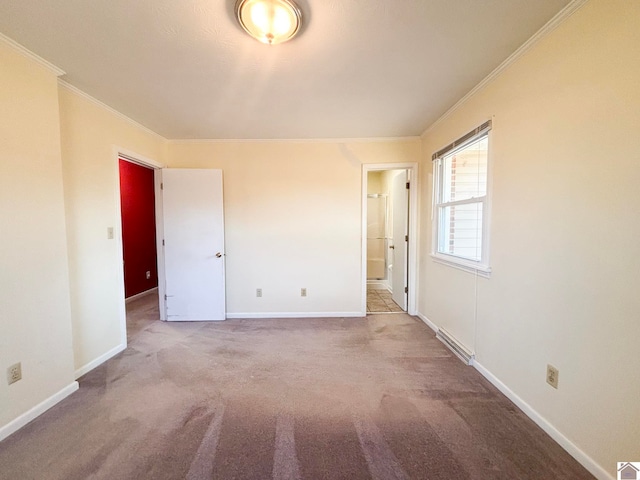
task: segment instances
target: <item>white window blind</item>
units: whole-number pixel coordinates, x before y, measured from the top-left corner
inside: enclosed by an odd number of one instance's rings
[[[490,120],[434,154],[434,243],[433,254],[437,259],[477,270],[488,271],[488,263],[486,243],[488,232],[486,222],[488,206],[487,202],[489,133],[491,126]]]

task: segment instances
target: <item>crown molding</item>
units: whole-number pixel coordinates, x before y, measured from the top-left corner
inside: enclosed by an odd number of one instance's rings
[[[371,137],[343,138],[312,138],[290,139],[168,139],[169,143],[176,144],[205,143],[297,143],[386,143],[391,143],[414,142],[422,140],[420,136],[407,136],[405,137]]]
[[[514,63],[535,45],[547,36],[590,0],[573,0],[559,12],[531,37],[479,83],[429,126],[420,136],[422,138],[464,104],[479,91],[501,74],[506,69]]]
[[[0,34],[0,41],[1,41],[25,57],[30,59],[34,61],[45,68],[58,77],[65,75],[66,72],[29,50],[17,42],[12,39],[1,33]]]
[[[140,129],[147,133],[156,137],[164,141],[168,141],[166,138],[148,128],[113,108],[76,87],[61,79],[58,79],[58,85],[70,91],[96,105],[108,111],[115,116]]]

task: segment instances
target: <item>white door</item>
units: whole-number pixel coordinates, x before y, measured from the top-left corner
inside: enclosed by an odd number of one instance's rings
[[[225,320],[225,275],[222,171],[207,169],[162,169],[162,211],[164,250],[165,295],[166,320],[171,321]]]
[[[407,179],[407,172],[403,171],[394,177],[392,181],[392,241],[393,245],[392,272],[392,298],[403,310],[407,311],[407,295],[406,291],[407,283],[407,257],[408,211],[408,195],[409,191],[406,187]]]

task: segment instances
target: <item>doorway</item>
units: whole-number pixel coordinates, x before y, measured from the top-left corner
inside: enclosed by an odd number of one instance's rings
[[[118,163],[120,194],[120,206],[124,292],[126,309],[126,332],[128,341],[138,332],[159,319],[158,304],[158,262],[157,247],[155,173],[153,168],[119,156]]]
[[[366,314],[401,312],[415,313],[415,280],[416,224],[417,190],[415,185],[417,178],[417,164],[385,164],[383,165],[363,165],[363,172],[363,309]]]
[[[157,162],[116,146],[113,150],[116,175],[120,176],[120,162],[124,161],[151,172],[153,177],[153,199],[155,210],[155,270],[157,274],[157,286],[140,292],[145,301],[140,303],[137,294],[125,294],[125,262],[119,262],[118,276],[122,287],[122,295],[119,300],[121,344],[127,346],[127,318],[128,302],[139,303],[144,306],[145,314],[154,315],[158,311],[160,320],[222,320],[226,318],[225,293],[223,196],[222,191],[222,171],[210,169],[165,169]],[[201,263],[215,264],[215,279],[204,282],[193,268],[188,271],[176,271],[175,265],[185,267],[185,263],[178,258],[184,247],[192,253],[196,250],[190,239],[203,239],[195,230],[215,231],[214,242],[206,242],[208,251],[199,252]],[[122,185],[118,180],[117,209],[122,223],[123,209]],[[124,258],[124,240],[122,235],[117,235],[120,258]],[[203,303],[212,304],[215,310],[204,312],[199,308]],[[152,272],[147,268],[144,273],[146,279],[147,271],[152,278]],[[192,296],[185,300],[184,290]],[[190,197],[187,203],[179,201],[186,197]],[[182,279],[192,280],[191,287],[187,286],[188,282]],[[167,293],[167,284],[174,287]],[[204,218],[205,211],[212,213]],[[143,297],[148,293],[152,298]],[[114,235],[111,227],[109,235]],[[198,202],[207,204],[198,206]]]
[[[125,298],[128,303],[137,298],[154,293],[158,287],[158,276],[156,238],[156,223],[154,169],[119,157],[119,165],[120,196]]]
[[[127,312],[132,308],[136,309],[141,305],[145,305],[144,311],[150,310],[146,307],[147,302],[160,303],[159,299],[162,282],[162,257],[158,253],[158,233],[157,229],[162,209],[162,205],[158,193],[160,188],[158,173],[162,167],[160,163],[118,146],[114,146],[113,150],[114,172],[117,179],[117,188],[116,195],[118,219],[121,228],[119,235],[115,235],[120,260],[118,264],[118,279],[121,286],[121,295],[118,300],[120,313],[119,317],[121,344],[126,347],[128,343],[128,329]],[[152,191],[151,200],[153,204],[154,215],[150,229],[145,229],[144,235],[156,237],[155,252],[152,256],[153,260],[145,260],[143,269],[132,269],[141,273],[132,275],[140,277],[142,274],[142,282],[137,286],[125,287],[125,259],[124,248],[123,215],[128,215],[122,211],[130,209],[126,204],[130,198],[122,190],[126,187],[122,184],[121,171],[121,163],[125,161],[124,168],[132,166],[142,168],[143,175],[153,178],[152,188],[147,184],[145,188],[147,192],[144,199],[149,200],[148,192]],[[154,270],[158,281],[154,281],[153,276]],[[147,272],[149,272],[149,278],[147,281]],[[129,275],[133,272],[129,268]],[[135,329],[138,325],[131,325]],[[131,259],[128,265],[132,266]],[[150,209],[148,203],[146,209]],[[110,231],[108,235],[114,235]],[[154,320],[158,319],[154,314]],[[156,310],[152,305],[151,309]]]

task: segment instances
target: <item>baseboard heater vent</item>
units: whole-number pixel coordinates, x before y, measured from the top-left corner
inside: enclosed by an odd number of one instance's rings
[[[466,364],[469,365],[471,364],[474,358],[474,354],[472,353],[457,340],[446,331],[440,328],[436,333],[436,337],[443,343],[459,358]]]

